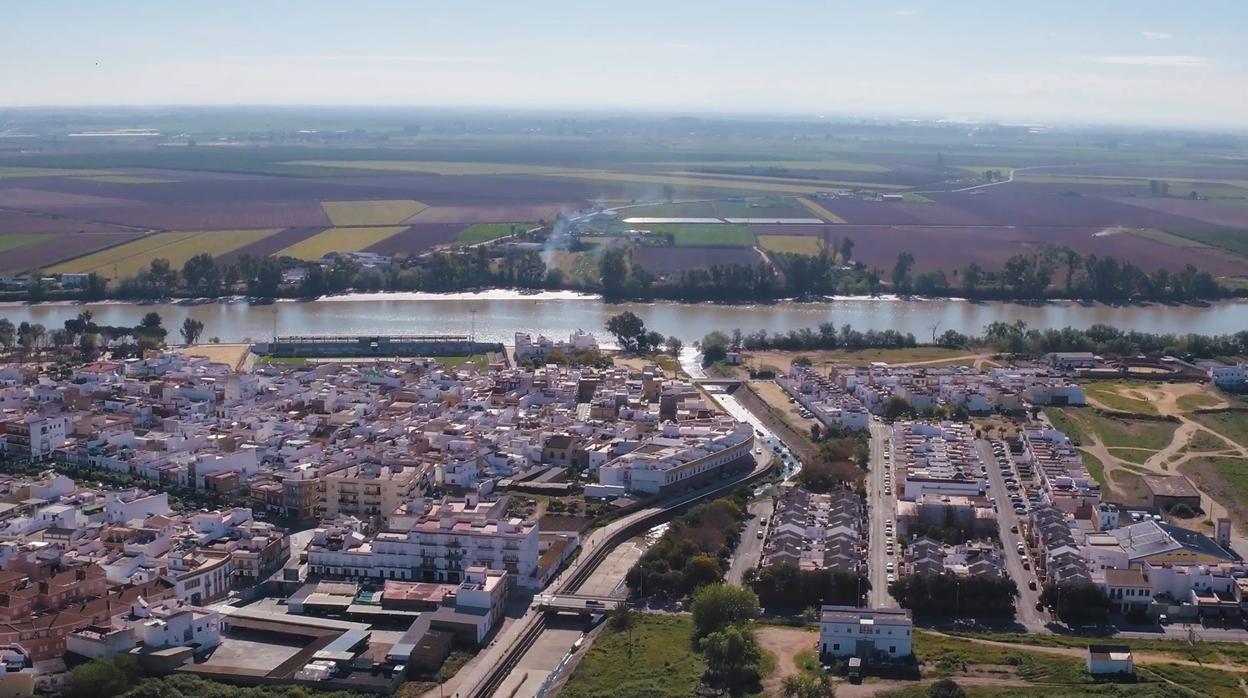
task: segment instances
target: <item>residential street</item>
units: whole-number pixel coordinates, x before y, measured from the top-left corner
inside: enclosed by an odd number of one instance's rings
[[[894,493],[884,488],[885,474],[891,467],[891,460],[885,460],[885,445],[888,441],[891,430],[889,425],[873,420],[870,425],[871,440],[870,445],[870,467],[868,477],[867,494],[869,537],[868,561],[869,577],[872,587],[869,598],[871,607],[897,607],[896,601],[887,592],[887,564],[892,561],[896,566],[900,551],[890,557],[886,552],[887,542],[885,531],[885,524],[895,520],[896,500]]]
[[[976,448],[988,471],[988,496],[996,499],[998,510],[997,514],[1004,557],[1008,573],[1018,586],[1020,595],[1016,601],[1018,622],[1025,626],[1029,632],[1047,632],[1045,625],[1048,620],[1048,614],[1036,610],[1035,605],[1039,599],[1039,588],[1033,591],[1028,588],[1028,580],[1033,579],[1035,571],[1023,569],[1022,559],[1017,550],[1017,545],[1022,539],[1021,517],[1013,511],[1000,467],[988,440],[976,440]]]
[[[758,536],[758,532],[765,529],[766,521],[771,515],[774,508],[773,500],[770,496],[749,505],[749,511],[754,517],[749,519],[726,576],[726,581],[731,584],[741,585],[746,571],[756,566],[762,551],[764,540]]]

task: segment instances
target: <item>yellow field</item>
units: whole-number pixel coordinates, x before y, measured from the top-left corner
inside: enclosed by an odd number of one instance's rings
[[[92,176],[113,174],[105,170],[70,169],[31,167],[6,167],[0,167],[0,179],[7,178],[40,177],[75,176]]]
[[[318,260],[331,252],[350,252],[359,251],[384,240],[406,229],[403,225],[389,227],[372,227],[334,228],[324,231],[280,251],[274,256],[289,256],[308,261]]]
[[[74,179],[121,184],[149,184],[170,182],[171,180],[160,179],[120,174],[99,174],[95,175],[75,175],[71,177]]]
[[[389,172],[421,173],[445,175],[505,175],[528,174],[564,174],[588,171],[575,168],[521,164],[429,161],[328,161],[313,160],[309,161],[294,161],[282,163],[286,165],[371,170]]]
[[[830,223],[837,224],[845,224],[846,222],[843,218],[814,201],[804,197],[798,197],[798,202],[809,211],[816,216]]]
[[[784,178],[742,175],[717,175],[698,173],[665,173],[659,174],[614,172],[605,170],[520,164],[416,161],[335,161],[310,160],[286,162],[282,164],[316,167],[334,167],[392,172],[413,172],[449,175],[484,175],[523,174],[568,177],[578,179],[649,184],[728,189],[736,191],[749,191],[792,194],[805,194],[846,186],[874,189],[901,189],[900,185],[824,180],[791,180]]]
[[[792,235],[758,235],[759,244],[766,250],[814,256],[820,254],[819,236]]]
[[[426,204],[412,200],[378,200],[374,201],[332,201],[322,202],[322,208],[335,226],[375,226],[399,224],[427,208]]]
[[[167,259],[175,269],[179,269],[190,257],[203,253],[218,255],[229,252],[278,232],[281,229],[246,229],[205,232],[173,232],[156,234],[59,264],[47,270],[51,273],[85,273],[96,272],[109,279],[117,279],[132,276],[149,267],[151,260],[159,258]]]

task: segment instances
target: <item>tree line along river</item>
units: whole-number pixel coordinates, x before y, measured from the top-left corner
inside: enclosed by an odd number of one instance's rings
[[[771,304],[607,303],[596,297],[567,292],[521,293],[502,289],[477,293],[435,294],[419,293],[351,294],[303,301],[289,300],[253,304],[244,299],[135,304],[119,302],[83,303],[0,304],[0,315],[16,324],[25,321],[55,328],[87,308],[101,325],[135,325],[146,312],[158,312],[171,332],[189,316],[204,322],[203,338],[218,337],[224,342],[267,339],[278,335],[472,333],[478,340],[510,343],[516,330],[562,337],[580,328],[607,337],[603,325],[611,315],[630,309],[644,320],[648,328],[692,342],[715,330],[786,332],[827,322],[852,325],[856,330],[892,330],[913,334],[922,343],[949,329],[978,336],[991,321],[1022,321],[1034,328],[1088,327],[1096,323],[1154,333],[1230,334],[1248,328],[1248,301],[1225,301],[1202,306],[1156,304],[1116,306],[1061,301],[1031,304],[940,299],[850,298],[811,302],[784,301]]]

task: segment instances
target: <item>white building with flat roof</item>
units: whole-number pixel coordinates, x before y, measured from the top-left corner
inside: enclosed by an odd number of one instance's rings
[[[866,609],[849,606],[823,606],[820,625],[820,657],[859,657],[865,659],[880,658],[895,659],[912,655],[912,641],[913,623],[907,612],[901,609]]]

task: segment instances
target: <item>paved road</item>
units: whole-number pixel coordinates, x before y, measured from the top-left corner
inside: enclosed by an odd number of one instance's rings
[[[758,533],[763,530],[774,509],[774,504],[771,497],[767,497],[749,506],[749,512],[754,516],[747,523],[743,536],[734,554],[730,568],[726,576],[726,581],[731,584],[741,585],[745,572],[757,566],[762,550],[764,540],[758,537]]]
[[[530,609],[512,625],[497,634],[490,647],[478,654],[476,662],[457,673],[447,687],[454,685],[455,692],[465,696],[472,695],[487,679],[494,669],[507,659],[511,649],[525,633],[537,623],[540,612]],[[557,578],[548,585],[547,590],[559,590],[571,576],[578,572],[581,565],[616,531],[661,510],[676,507],[695,499],[708,498],[732,490],[747,474],[727,481],[720,481],[696,491],[664,502],[660,505],[636,512],[595,530],[582,540],[582,551],[580,556]],[[758,473],[770,466],[770,456],[765,453],[756,457],[755,469],[751,473]],[[541,645],[539,651],[544,652],[548,646],[539,638],[534,647]],[[527,660],[522,656],[520,660],[522,667]]]
[[[1016,604],[1018,622],[1025,626],[1029,632],[1047,632],[1045,625],[1049,619],[1047,613],[1036,611],[1035,605],[1039,599],[1039,587],[1034,592],[1028,588],[1028,580],[1034,579],[1034,570],[1024,570],[1023,559],[1017,550],[1017,544],[1022,541],[1020,516],[1014,512],[1000,467],[989,442],[981,439],[976,441],[976,448],[988,471],[988,495],[996,499],[1001,542],[1003,546],[1007,572],[1018,586],[1020,594]]]
[[[867,492],[869,538],[868,557],[869,577],[872,587],[869,597],[870,607],[897,607],[896,601],[887,592],[887,564],[898,559],[898,555],[888,556],[886,550],[885,523],[895,521],[897,502],[893,492],[886,491],[884,485],[884,475],[891,467],[891,460],[885,460],[885,445],[889,440],[891,426],[873,420],[870,425],[870,463]],[[897,484],[894,478],[893,485]]]

